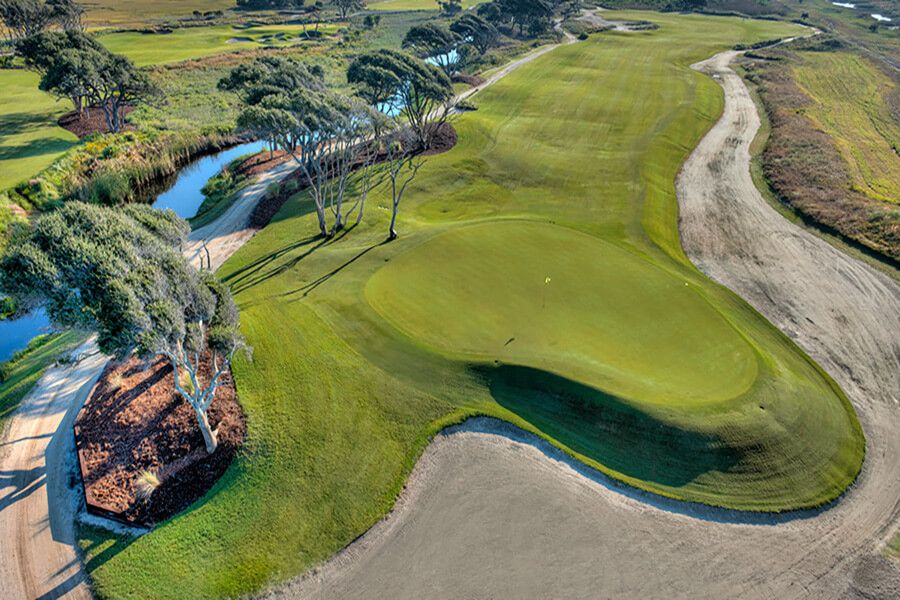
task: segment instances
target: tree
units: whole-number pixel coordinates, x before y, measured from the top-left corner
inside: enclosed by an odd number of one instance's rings
[[[218,88],[224,91],[231,91],[241,94],[243,102],[249,106],[258,105],[266,96],[284,93],[289,93],[298,88],[325,90],[324,72],[319,65],[308,66],[294,58],[274,57],[261,57],[249,62],[241,64],[218,82]]]
[[[53,20],[53,15],[46,5],[40,0],[0,0],[0,17],[6,30],[8,40],[12,42],[29,37],[45,30]]]
[[[491,2],[480,5],[476,10],[477,15],[491,22],[508,26],[511,32],[517,28],[520,36],[527,30],[538,30],[545,27],[552,15],[553,9],[551,4],[546,0],[495,0]]]
[[[186,239],[189,226],[171,211],[161,211],[137,204],[114,209],[71,201],[38,219],[29,233],[16,241],[0,262],[0,285],[23,309],[45,308],[52,321],[59,325],[96,331],[100,350],[123,359],[134,353],[142,357],[164,356],[172,365],[176,391],[193,407],[208,453],[215,452],[218,433],[210,427],[207,414],[222,376],[238,351],[245,347],[239,331],[238,313],[227,287],[209,273],[195,270],[177,249]],[[201,359],[206,351],[211,355],[212,370],[205,379],[200,374]],[[191,385],[183,385],[181,373],[187,374]]]
[[[423,58],[429,58],[440,67],[448,76],[452,75],[457,63],[455,48],[458,41],[454,33],[442,25],[433,22],[429,22],[424,24],[411,27],[405,35],[401,45],[403,49],[411,50]]]
[[[374,135],[372,111],[361,102],[323,90],[300,87],[292,91],[269,95],[256,105],[247,107],[238,117],[238,127],[257,136],[265,136],[289,154],[297,163],[315,206],[320,233],[328,237],[345,226],[347,213],[344,202],[351,172],[373,156],[367,150],[369,140]],[[334,224],[329,228],[326,217],[328,210],[333,214]]]
[[[499,33],[495,26],[476,14],[468,13],[455,20],[450,26],[450,30],[463,40],[475,47],[482,56],[490,49],[496,45],[499,38]]]
[[[369,14],[364,17],[363,24],[365,28],[370,30],[376,28],[380,24],[381,20],[381,15],[375,15]]]
[[[365,8],[365,2],[362,0],[334,0],[334,4],[337,8],[341,19],[345,19],[352,13]]]
[[[360,55],[351,64],[347,73],[348,83],[354,85],[358,94],[372,106],[391,116],[397,115],[403,123],[411,128],[419,145],[424,149],[430,148],[434,133],[453,115],[453,90],[451,81],[442,70],[405,53],[391,50],[379,50]]]
[[[305,0],[236,0],[237,9],[248,10],[288,10],[302,7]]]
[[[425,164],[426,158],[417,152],[417,140],[410,134],[410,130],[403,128],[387,138],[384,143],[386,173],[391,192],[392,204],[392,214],[390,222],[388,240],[393,240],[397,238],[396,221],[402,198],[408,186],[416,176],[421,167]]]
[[[70,98],[77,109],[81,109],[82,105],[95,106],[103,111],[109,132],[119,132],[124,122],[124,111],[127,106],[151,100],[160,93],[144,72],[139,70],[124,56],[113,54],[92,37],[77,30],[63,32],[44,32],[17,42],[17,51],[25,60],[27,66],[42,73],[39,88],[61,97]]]
[[[102,52],[106,51],[95,39],[73,31],[66,32],[42,32],[19,41],[16,45],[16,53],[24,59],[26,68],[30,69],[42,74],[46,73],[56,59],[60,57],[64,51],[71,49],[92,49]],[[57,91],[62,95],[67,95],[72,102],[76,110],[81,114],[86,91],[77,81],[71,80],[64,85],[60,85]]]
[[[446,16],[453,16],[460,13],[462,10],[461,0],[446,0],[448,1],[437,0],[441,13]]]
[[[47,8],[51,14],[51,18],[65,31],[84,31],[84,27],[83,18],[86,10],[83,7],[73,0],[47,0]]]

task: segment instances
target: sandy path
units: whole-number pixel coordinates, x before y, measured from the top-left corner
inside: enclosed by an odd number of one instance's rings
[[[106,363],[106,359],[98,354],[94,343],[90,341],[77,351],[88,357],[71,367],[50,369],[23,401],[0,436],[0,600],[67,598],[91,598],[86,579],[76,552],[73,526],[75,505],[72,501],[68,463],[72,422]],[[209,261],[214,271],[256,233],[248,224],[249,216],[269,185],[285,178],[296,167],[288,161],[260,175],[221,216],[211,223],[191,233],[184,254],[196,267]],[[542,47],[516,60],[490,76],[484,83],[461,94],[458,99],[466,98],[491,85],[517,68],[558,47],[552,45]],[[573,36],[563,31],[566,44],[576,41]]]
[[[85,576],[73,548],[75,541],[72,516],[65,499],[70,498],[66,458],[72,441],[71,425],[82,403],[90,391],[106,360],[96,352],[73,366],[52,368],[47,371],[19,409],[11,418],[0,446],[0,544],[3,550],[0,565],[0,599],[90,598]],[[81,347],[77,352],[91,352],[95,346],[90,342]]]
[[[859,481],[838,503],[825,510],[779,517],[755,517],[665,501],[626,488],[568,459],[544,443],[509,426],[481,418],[438,435],[419,461],[394,511],[359,540],[314,572],[270,592],[268,598],[412,598],[596,597],[900,598],[900,568],[880,555],[880,547],[896,528],[900,499],[900,291],[891,280],[785,220],[762,200],[749,175],[749,145],[760,125],[756,109],[742,81],[727,66],[736,54],[728,51],[696,66],[720,82],[727,96],[723,116],[690,157],[677,181],[685,248],[696,264],[713,278],[735,290],[792,337],[839,381],[854,403],[867,437],[867,457]]]

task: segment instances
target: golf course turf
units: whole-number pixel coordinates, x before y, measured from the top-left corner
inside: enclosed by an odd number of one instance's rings
[[[799,33],[795,25],[730,18],[611,12],[609,18],[653,20],[661,25],[657,31],[628,34],[608,33],[557,49],[524,66],[474,98],[479,109],[458,119],[458,146],[428,161],[402,203],[399,240],[384,244],[390,204],[381,191],[369,198],[364,223],[327,240],[318,239],[308,196],[299,194],[218,272],[235,292],[253,360],[239,359],[233,370],[249,427],[245,451],[205,499],[141,539],[119,539],[106,532],[82,530],[86,563],[101,598],[208,598],[249,593],[315,566],[357,537],[387,512],[432,433],[474,414],[496,416],[536,433],[582,461],[636,487],[678,499],[759,512],[818,506],[838,496],[857,476],[864,453],[863,433],[849,404],[837,386],[791,342],[735,295],[705,278],[685,257],[679,241],[674,179],[682,162],[721,112],[723,94],[715,82],[690,70],[689,65],[733,45]]]

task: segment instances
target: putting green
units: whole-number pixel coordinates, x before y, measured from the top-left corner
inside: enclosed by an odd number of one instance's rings
[[[659,403],[711,403],[730,399],[747,391],[757,376],[757,357],[752,348],[689,283],[618,247],[570,228],[532,222],[505,221],[453,229],[394,259],[374,275],[366,287],[367,297],[379,313],[396,327],[439,350],[468,360],[497,361],[548,370],[598,387],[616,395]]]

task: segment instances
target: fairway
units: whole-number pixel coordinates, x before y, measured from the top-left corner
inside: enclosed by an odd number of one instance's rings
[[[28,71],[2,69],[0,73],[0,140],[0,191],[26,179],[49,165],[77,141],[76,136],[58,126],[55,122],[61,114],[71,110],[71,102],[58,100],[54,97],[37,89],[39,78],[37,74]]]
[[[90,530],[81,542],[100,597],[197,598],[244,595],[308,569],[350,543],[387,512],[432,433],[472,415],[493,415],[533,432],[583,462],[638,488],[669,497],[740,509],[776,511],[820,505],[838,496],[857,476],[863,456],[863,434],[848,402],[836,385],[787,338],[735,295],[705,278],[685,258],[678,235],[674,181],[680,165],[722,111],[721,89],[688,66],[734,45],[798,33],[795,25],[729,18],[613,12],[609,18],[652,20],[659,30],[633,34],[608,33],[546,53],[475,97],[478,108],[458,120],[459,143],[450,152],[430,158],[402,203],[399,240],[385,245],[388,200],[382,192],[372,195],[364,223],[327,241],[319,240],[307,195],[297,196],[218,272],[234,291],[254,360],[238,360],[234,374],[248,418],[248,447],[204,501],[145,536],[132,540]]]
[[[105,34],[98,38],[111,52],[125,54],[138,66],[169,63],[202,58],[220,53],[267,47],[281,47],[304,43],[303,33],[314,29],[313,25],[264,25],[245,28],[228,25],[207,27],[180,28],[166,34],[154,33],[126,32]],[[334,33],[341,24],[319,25],[319,32],[323,34]]]
[[[368,3],[365,7],[371,10],[390,11],[438,10],[439,6],[436,0],[380,0]],[[462,0],[461,5],[464,10],[468,9],[481,3],[487,0]]]

